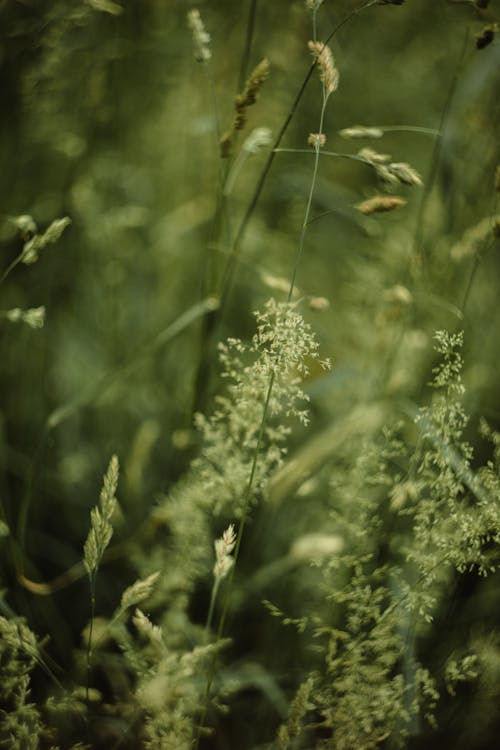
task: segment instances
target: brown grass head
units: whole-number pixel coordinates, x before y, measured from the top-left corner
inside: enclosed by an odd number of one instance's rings
[[[320,79],[324,86],[327,97],[338,89],[339,79],[339,74],[334,62],[332,51],[327,45],[321,42],[309,40],[308,45],[309,49],[312,53],[320,72]]]

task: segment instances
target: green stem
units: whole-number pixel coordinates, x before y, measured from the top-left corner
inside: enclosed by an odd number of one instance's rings
[[[229,256],[222,282],[220,298],[221,303],[218,313],[214,318],[217,322],[223,316],[232,285],[242,243],[247,227],[257,205],[265,183],[275,157],[276,152],[293,118],[307,86],[316,66],[314,61],[309,68],[300,86],[290,109],[280,129],[261,173],[246,211],[236,232],[229,252]],[[343,26],[361,12],[376,4],[377,0],[369,0],[352,11],[339,22],[329,34],[324,44],[327,45]]]
[[[206,621],[205,627],[205,631],[208,633],[211,627],[215,605],[215,603],[220,583],[220,577],[216,577],[213,584],[212,589],[210,602],[209,609]]]
[[[257,0],[251,0],[249,8],[244,49],[242,57],[238,81],[238,90],[241,91],[246,80],[254,34],[255,28],[255,23],[257,12]]]
[[[89,575],[90,591],[90,602],[91,606],[89,630],[86,657],[86,700],[87,708],[89,705],[90,675],[91,671],[93,651],[92,648],[92,642],[95,613],[95,600],[96,578],[96,571]]]
[[[199,365],[195,380],[193,404],[193,412],[203,410],[204,402],[210,377],[209,351],[211,351],[213,342],[227,306],[227,302],[230,295],[239,258],[241,247],[248,225],[257,205],[275,157],[276,152],[293,118],[307,86],[316,66],[314,61],[310,66],[280,129],[266,161],[244,215],[234,235],[230,240],[227,260],[220,285],[220,308],[204,318],[201,336]],[[378,0],[368,0],[343,18],[334,28],[328,36],[324,44],[328,44],[337,32],[353,18],[366,9],[376,4]]]
[[[485,256],[491,249],[495,243],[495,239],[493,235],[493,227],[491,228],[492,238],[488,241],[484,242],[482,247],[476,252],[470,274],[468,280],[461,307],[461,311],[462,317],[465,317],[466,308],[477,272],[482,261]]]
[[[435,142],[431,163],[430,173],[425,183],[424,191],[417,215],[415,235],[414,236],[414,255],[419,270],[423,268],[427,261],[427,250],[425,246],[425,233],[424,220],[428,205],[436,178],[441,156],[442,144],[442,137],[444,134],[459,78],[463,68],[470,34],[470,30],[468,26],[466,32],[458,63],[455,68],[453,77],[449,88],[447,97],[441,114],[438,131],[442,135]]]
[[[249,513],[253,483],[263,440],[270,400],[275,380],[275,370],[271,374],[265,401],[256,445],[253,454],[251,468],[244,495],[242,515],[239,527],[233,557],[234,561],[225,590],[221,615],[219,621],[216,638],[216,643],[220,642],[223,633],[229,605],[229,600],[244,530]],[[210,693],[216,671],[216,663],[217,655],[215,654],[210,664],[201,715],[194,743],[194,750],[198,750],[200,740],[205,724]],[[212,590],[212,599],[215,603],[214,593]],[[211,618],[212,613],[210,612],[207,621]]]
[[[267,418],[277,370],[273,368],[271,372],[256,444],[253,454],[250,472],[243,500],[243,507],[233,557],[234,561],[226,588],[216,636],[216,643],[221,641],[229,608],[229,602],[244,531],[249,515],[255,475],[262,447]],[[294,290],[297,274],[304,248],[307,228],[317,177],[319,163],[320,147],[317,143],[315,150],[315,164],[301,230],[301,234],[293,268],[287,302],[290,303]],[[194,745],[195,750],[198,749],[201,736],[205,723],[211,689],[216,671],[216,663],[217,655],[215,654],[209,669],[202,712]],[[325,113],[328,96],[324,89],[318,133],[322,134]],[[211,621],[215,599],[215,595],[213,590],[207,622]]]
[[[25,253],[24,248],[23,251],[9,264],[0,277],[0,284],[2,284],[7,277],[16,266],[24,259]]]
[[[322,150],[322,155],[334,158],[345,159],[355,161],[369,166],[373,169],[374,164],[366,158],[353,154],[334,152],[326,150]],[[275,149],[275,153],[293,153],[315,155],[315,150],[302,148],[297,149],[295,148],[279,148]]]
[[[298,270],[302,256],[305,242],[305,238],[308,227],[309,219],[312,203],[313,196],[316,184],[319,164],[320,147],[318,143],[315,147],[315,158],[313,174],[303,221],[299,243],[299,247],[296,254],[287,301],[290,304],[295,286]],[[324,91],[318,134],[322,134],[327,98]]]
[[[441,134],[440,130],[434,128],[430,128],[419,126],[405,125],[383,126],[369,126],[381,130],[385,133],[390,132],[411,132],[423,134],[432,136],[440,138]]]
[[[44,450],[49,434],[47,427],[45,426],[42,431],[31,461],[25,490],[20,504],[16,530],[17,542],[17,552],[18,556],[17,565],[18,572],[23,573],[25,568],[25,550],[27,522],[35,485],[35,479],[40,469]]]

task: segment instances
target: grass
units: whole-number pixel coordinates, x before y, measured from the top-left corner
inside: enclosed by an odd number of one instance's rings
[[[499,432],[496,285],[499,195],[495,68],[497,3],[320,2],[174,5],[91,2],[69,9],[62,0],[44,9],[29,3],[1,7],[5,112],[1,140],[4,158],[1,278],[4,400],[0,427],[2,580],[1,609],[1,746],[16,748],[297,748],[489,747],[497,735],[498,661]],[[112,455],[100,497],[98,485]]]

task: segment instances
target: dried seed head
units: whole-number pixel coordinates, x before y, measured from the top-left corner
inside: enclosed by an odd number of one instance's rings
[[[271,143],[272,135],[271,130],[266,127],[258,127],[253,130],[244,142],[242,149],[250,154],[255,154],[262,148],[267,146]]]
[[[500,213],[492,216],[487,216],[477,223],[466,230],[458,242],[453,245],[450,251],[450,255],[453,261],[459,262],[472,256],[479,251],[485,240],[489,239],[492,228],[495,234],[495,224],[498,225],[500,218]]]
[[[330,308],[330,303],[328,299],[324,297],[313,297],[308,300],[308,305],[310,309],[316,312],[322,312]]]
[[[392,173],[387,165],[374,165],[376,174],[381,181],[388,185],[396,186],[400,184],[398,178]]]
[[[126,609],[131,606],[137,604],[150,596],[154,588],[156,581],[160,574],[158,571],[143,579],[137,581],[126,589],[123,593],[121,599],[121,608]]]
[[[496,192],[500,193],[500,164],[496,166],[495,175],[495,180],[494,184]]]
[[[290,280],[284,277],[277,276],[268,272],[264,270],[260,270],[260,277],[262,282],[268,287],[276,291],[282,292],[288,294],[290,287]]]
[[[322,133],[310,133],[308,137],[308,145],[318,149],[324,146],[326,142],[326,136]]]
[[[405,199],[398,196],[392,196],[376,195],[356,205],[355,208],[363,214],[368,215],[379,212],[384,212],[391,211],[400,207],[406,205],[407,201]]]
[[[320,70],[320,79],[324,86],[327,97],[338,89],[339,79],[339,74],[334,62],[333,54],[328,46],[321,42],[309,41],[308,46],[313,55]]]
[[[209,47],[210,41],[210,36],[206,31],[199,12],[196,8],[188,12],[187,17],[188,26],[192,33],[195,59],[199,62],[206,63],[211,57],[211,52]]]
[[[234,563],[234,559],[230,555],[234,548],[236,541],[236,536],[234,526],[235,525],[231,524],[223,533],[221,537],[215,541],[214,546],[215,548],[216,560],[213,571],[214,575],[216,579],[221,579],[225,577]]]
[[[413,298],[411,293],[408,288],[399,284],[397,284],[392,287],[385,290],[383,294],[384,298],[387,302],[400,304],[404,305],[408,305],[412,302]]]
[[[358,152],[358,156],[372,164],[383,164],[387,162],[391,159],[391,156],[387,154],[381,154],[370,148],[367,147],[362,149]]]
[[[391,163],[388,168],[391,173],[403,184],[411,186],[414,185],[422,186],[423,184],[421,177],[418,172],[406,163]]]
[[[230,129],[224,133],[219,144],[221,158],[228,158],[231,154],[234,132],[244,128],[247,118],[247,108],[255,103],[260,90],[269,73],[269,61],[265,57],[254,69],[251,73],[245,84],[243,91],[235,98],[235,112],[233,122]],[[254,131],[259,139],[259,144],[254,146],[257,148],[263,145],[267,145],[270,140],[270,133],[267,128],[261,128]],[[263,141],[265,136],[262,134],[269,134],[265,144]]]
[[[388,184],[395,185],[402,184],[410,186],[419,185],[423,184],[421,177],[418,172],[406,163],[394,163],[396,162],[387,163],[391,157],[386,154],[380,154],[369,148],[365,148],[358,151],[358,156],[374,167],[377,175],[382,181]]]
[[[224,133],[220,139],[219,145],[220,153],[221,158],[227,158],[231,155],[232,141],[232,137],[233,133],[230,129]]]
[[[22,240],[26,242],[32,238],[37,232],[37,226],[33,218],[29,215],[20,215],[12,219],[12,222],[16,227],[19,231],[20,236]]]
[[[378,139],[383,137],[383,130],[376,127],[369,127],[357,125],[349,128],[342,129],[339,133],[343,138],[354,139],[366,138],[373,139]]]
[[[5,313],[5,317],[12,322],[22,322],[34,329],[41,328],[43,327],[45,320],[45,306],[39,306],[41,307],[24,310],[17,308],[12,308]]]
[[[246,122],[246,109],[255,103],[259,92],[264,82],[269,74],[269,61],[265,57],[253,70],[246,82],[243,92],[236,97],[235,104],[235,119],[233,125],[233,130],[242,130]]]

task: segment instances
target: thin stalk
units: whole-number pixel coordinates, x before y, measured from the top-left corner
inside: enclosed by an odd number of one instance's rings
[[[482,261],[485,256],[494,245],[495,240],[493,239],[487,242],[483,248],[476,252],[464,295],[461,307],[461,311],[462,317],[464,317],[466,308],[477,272]]]
[[[72,399],[57,408],[47,417],[45,429],[52,430],[81,409],[94,401],[113,385],[124,380],[153,355],[197,320],[205,315],[216,307],[216,300],[212,297],[208,297],[190,307],[175,320],[147,343],[138,348],[131,359],[91,383],[80,393]]]
[[[238,89],[241,90],[243,88],[247,75],[255,29],[255,22],[257,14],[257,0],[250,0],[250,4],[246,29],[246,33],[244,47],[241,62],[238,81]]]
[[[238,531],[233,557],[234,561],[229,574],[229,578],[225,590],[221,615],[219,621],[216,638],[216,642],[221,641],[228,610],[230,594],[233,582],[244,530],[249,513],[253,483],[263,440],[270,400],[275,380],[275,370],[271,374],[265,401],[256,445],[253,454],[250,472],[245,491],[242,515]],[[209,697],[216,671],[216,653],[210,664],[200,720],[194,743],[194,750],[198,750],[200,740],[205,724]],[[215,602],[215,597],[212,592],[213,605]],[[213,613],[209,613],[210,620]]]
[[[0,284],[2,284],[7,277],[16,266],[22,261],[25,254],[23,250],[7,267],[4,271],[0,277]]]
[[[223,190],[227,175],[228,165],[219,158],[215,190],[215,203],[212,218],[204,246],[204,251],[201,264],[202,270],[200,280],[200,298],[202,299],[210,295],[215,295],[217,287],[217,254],[214,249],[218,238],[222,231],[225,214],[225,207],[226,201]],[[217,154],[219,152],[221,136],[221,128],[218,103],[214,80],[209,60],[203,66],[206,79],[211,96],[212,107],[215,124],[215,141],[214,146]],[[210,326],[211,312],[207,310],[202,319],[199,336],[199,350],[198,361],[203,362],[207,355],[206,343],[207,331]],[[193,400],[190,411],[190,415],[199,410],[202,405],[199,396],[201,391],[200,384],[200,366],[195,382]]]
[[[288,113],[280,129],[264,165],[245,213],[230,243],[227,260],[220,285],[220,308],[204,318],[201,337],[199,366],[195,381],[193,403],[193,412],[202,410],[210,372],[209,353],[212,347],[212,343],[224,314],[233,283],[243,239],[250,220],[256,208],[275,157],[276,152],[293,118],[310,79],[316,66],[316,62],[312,62],[299,88]],[[365,10],[375,5],[378,0],[368,0],[347,15],[335,26],[324,42],[326,46],[338,31],[353,18]]]
[[[214,583],[212,589],[208,614],[206,619],[205,630],[208,633],[211,627],[215,607],[215,603],[221,579],[219,576],[214,579]]]
[[[446,128],[452,104],[455,94],[457,86],[463,67],[467,50],[470,33],[470,28],[467,27],[458,63],[455,68],[453,77],[449,88],[447,97],[441,114],[438,131],[441,135],[441,138],[436,139],[434,146],[429,176],[425,182],[424,191],[417,215],[414,239],[413,248],[418,270],[422,270],[427,261],[427,252],[425,246],[425,232],[424,221],[427,208],[435,182],[440,161],[442,148],[442,138]]]
[[[216,193],[216,201],[206,246],[205,261],[201,284],[201,295],[205,296],[209,294],[217,295],[218,289],[218,272],[217,263],[218,253],[215,249],[225,227],[228,235],[226,239],[228,246],[232,245],[231,229],[227,205],[228,199],[228,181],[231,177],[232,170],[228,159],[219,160],[219,172]],[[191,414],[204,410],[211,366],[209,359],[211,347],[211,332],[214,326],[214,315],[212,310],[204,316],[200,330],[198,366],[194,381]],[[244,50],[242,55],[238,85],[238,92],[242,89],[246,79],[254,33],[257,8],[257,0],[251,0],[249,10]],[[217,137],[216,150],[219,151],[222,133],[217,112],[217,102],[212,77],[210,76],[209,84],[212,91],[217,128]]]
[[[318,41],[317,40],[317,14],[318,8],[314,6],[312,13],[312,34],[314,42]]]
[[[244,531],[249,515],[255,475],[262,447],[268,412],[277,371],[273,368],[271,372],[255,449],[253,453],[251,467],[243,500],[243,508],[233,556],[233,562],[225,592],[216,637],[216,643],[221,641],[229,608],[229,602]],[[319,141],[315,147],[315,161],[312,179],[304,215],[298,247],[292,272],[287,302],[290,303],[295,286],[296,279],[305,244],[305,239],[317,178],[320,150]],[[205,724],[210,693],[216,671],[216,664],[217,654],[213,658],[209,669],[202,711],[194,744],[194,749],[198,750],[200,740]],[[324,87],[318,133],[322,134],[327,101],[329,94]],[[211,621],[215,602],[216,590],[214,585],[207,622]]]
[[[41,434],[32,459],[27,480],[26,489],[20,504],[16,530],[17,542],[17,555],[18,553],[17,568],[18,573],[23,574],[25,567],[25,548],[27,521],[35,484],[35,478],[39,470],[42,460],[43,453],[49,433],[47,427],[44,427]]]
[[[312,179],[302,226],[301,231],[298,250],[296,254],[287,301],[290,304],[295,286],[297,273],[303,253],[305,238],[308,227],[313,196],[316,184],[319,164],[320,146],[318,142],[315,147],[315,159]],[[318,133],[322,135],[327,98],[325,91],[323,91],[323,102],[320,117],[320,121]]]
[[[280,129],[263,168],[246,211],[236,232],[229,252],[229,256],[222,282],[220,297],[221,303],[219,311],[214,317],[214,321],[219,321],[223,316],[232,285],[242,243],[247,227],[257,205],[265,183],[275,157],[276,152],[287,130],[301,100],[310,79],[316,66],[314,61],[309,68],[299,88],[289,111]],[[332,30],[324,42],[325,47],[344,25],[361,12],[376,4],[377,0],[369,0],[346,15]]]
[[[216,182],[216,198],[214,211],[206,245],[205,266],[201,284],[201,296],[203,297],[216,292],[216,256],[212,250],[215,241],[220,231],[220,224],[223,213],[223,205],[224,201],[222,190],[226,178],[227,170],[227,165],[223,163],[219,160],[218,172]],[[213,114],[215,125],[215,140],[214,147],[218,152],[221,136],[221,129],[218,102],[210,61],[207,61],[203,66],[208,88],[210,92]]]
[[[86,704],[89,705],[90,677],[92,662],[93,651],[92,648],[92,641],[94,624],[95,612],[96,579],[96,572],[94,572],[89,576],[90,592],[90,620],[86,656]]]
[[[373,167],[373,162],[357,155],[330,151],[326,150],[321,150],[322,155],[337,158],[342,158],[357,161]],[[276,148],[275,153],[299,153],[312,155],[315,154],[315,149],[297,148]]]
[[[441,155],[443,137],[447,124],[457,85],[464,65],[471,28],[467,28],[459,57],[441,114],[438,130],[441,136],[435,140],[429,175],[425,181],[423,195],[417,213],[413,244],[413,252],[414,266],[411,262],[407,271],[408,283],[409,290],[414,291],[420,274],[426,270],[428,259],[425,244],[425,216],[436,178]],[[394,342],[383,363],[378,378],[378,383],[385,383],[403,340],[404,334],[415,318],[416,312],[413,306],[407,313],[400,326],[399,332],[396,336]]]
[[[419,126],[405,125],[395,125],[393,126],[372,126],[370,127],[378,128],[385,133],[390,132],[412,132],[427,135],[433,136],[439,138],[441,135],[441,131],[438,129]]]

